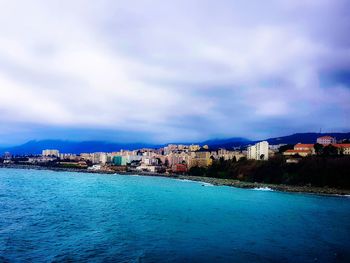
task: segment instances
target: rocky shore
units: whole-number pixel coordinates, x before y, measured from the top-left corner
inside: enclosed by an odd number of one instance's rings
[[[198,181],[208,183],[219,186],[229,186],[241,188],[255,189],[253,188],[269,189],[277,191],[287,192],[304,193],[308,193],[326,195],[350,195],[350,189],[341,189],[325,187],[303,186],[299,186],[279,184],[280,185],[274,184],[268,184],[247,182],[231,179],[225,179],[205,177],[186,176],[182,176],[182,175],[177,178],[181,179],[185,179],[194,181]]]
[[[146,172],[136,172],[118,172],[118,174],[127,175],[132,175],[155,176],[195,181],[211,184],[217,186],[227,186],[250,189],[258,188],[265,189],[269,189],[277,191],[287,192],[302,193],[307,193],[325,195],[350,195],[350,189],[341,189],[325,187],[303,186],[299,186],[279,184],[271,184],[257,183],[247,182],[231,179],[226,179],[207,177],[201,177],[185,175],[169,174],[162,174]],[[33,165],[6,165],[0,164],[0,168],[25,169],[47,170],[69,172],[80,172],[84,173],[105,174],[117,174],[113,171],[93,170],[70,168],[52,167],[39,166]]]

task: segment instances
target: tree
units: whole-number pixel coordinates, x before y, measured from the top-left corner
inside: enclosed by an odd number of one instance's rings
[[[314,147],[316,154],[317,155],[321,155],[323,152],[324,146],[322,144],[316,143],[315,145],[314,143]]]
[[[326,156],[337,156],[339,152],[338,153],[338,148],[330,144],[330,145],[325,146],[323,149],[323,155]]]
[[[167,159],[166,158],[164,164],[167,168],[169,165],[169,160]]]
[[[280,147],[279,148],[279,153],[282,153],[286,151],[287,150],[294,149],[294,145],[290,144],[286,144],[288,145],[283,145]]]

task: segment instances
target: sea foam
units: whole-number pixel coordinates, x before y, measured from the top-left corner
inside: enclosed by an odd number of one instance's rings
[[[274,191],[274,190],[268,187],[255,187],[257,188],[253,188],[253,190],[264,191]]]

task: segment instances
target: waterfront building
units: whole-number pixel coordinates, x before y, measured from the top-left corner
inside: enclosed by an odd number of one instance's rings
[[[324,145],[334,144],[336,143],[336,139],[335,137],[327,136],[323,136],[318,138],[317,139],[317,143]]]
[[[52,156],[59,157],[59,151],[55,149],[46,149],[42,151],[42,156]]]
[[[114,165],[119,166],[125,166],[127,164],[127,160],[125,156],[114,156],[112,161]]]
[[[190,162],[191,156],[184,152],[179,152],[181,153],[171,153],[166,156],[168,161],[168,165],[171,167],[176,164],[180,164],[184,162],[184,163],[189,164]]]
[[[62,152],[59,156],[60,159],[63,160],[78,161],[80,160],[80,157],[75,154],[65,153],[63,154]]]
[[[131,155],[127,155],[125,156],[127,164],[128,163],[130,163],[134,161],[140,161],[142,160],[142,156],[133,154],[129,154]]]
[[[98,152],[91,154],[93,164],[103,164],[103,165],[107,163],[107,154],[103,152]]]
[[[5,160],[11,160],[12,156],[10,152],[5,152],[3,157],[4,157]]]
[[[269,145],[267,141],[262,141],[252,146],[248,146],[247,151],[247,157],[248,159],[261,160],[268,160],[269,154]]]
[[[91,163],[93,159],[92,154],[88,153],[81,153],[80,155],[81,159],[85,161],[90,161]]]
[[[180,164],[174,164],[172,167],[172,172],[175,173],[186,173],[188,171],[187,166],[186,164],[182,164],[178,163]]]
[[[154,173],[157,172],[158,167],[157,166],[147,165],[143,165],[145,164],[141,165],[137,167],[136,168],[137,171],[152,172]]]
[[[212,164],[212,160],[211,155],[209,151],[205,151],[201,150],[200,151],[196,151],[195,154],[194,158],[191,159],[190,163],[190,167],[196,167],[194,166],[203,167],[207,167],[211,165]]]

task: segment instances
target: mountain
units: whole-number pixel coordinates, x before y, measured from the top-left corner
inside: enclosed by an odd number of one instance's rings
[[[232,138],[222,139],[218,139],[208,140],[201,143],[199,144],[202,145],[207,145],[212,149],[222,148],[226,148],[228,149],[234,147],[244,146],[249,144],[253,142],[252,141],[248,139],[240,137],[234,137]]]
[[[317,138],[319,137],[328,135],[334,137],[338,140],[346,139],[350,139],[350,132],[346,133],[298,133],[286,136],[270,138],[264,140],[268,141],[270,145],[281,144],[287,144],[308,143],[316,143]],[[224,139],[217,139],[205,141],[200,144],[203,145],[207,144],[211,149],[224,148],[229,149],[234,147],[245,146],[256,143],[263,140],[252,141],[245,138],[237,137],[232,138]]]
[[[118,151],[122,149],[127,149],[131,150],[143,148],[157,148],[162,146],[157,145],[138,143],[132,143],[128,144],[118,143],[99,141],[88,141],[78,142],[74,141],[54,140],[33,140],[18,146],[3,148],[0,149],[0,155],[7,151],[13,154],[19,154],[17,155],[26,154],[41,154],[42,150],[47,149],[56,149],[63,153],[81,153],[104,152],[109,152]]]
[[[57,149],[62,153],[81,153],[104,152],[109,152],[118,151],[121,149],[126,149],[131,150],[143,148],[159,148],[165,145],[160,145],[141,143],[119,143],[99,141],[85,141],[81,142],[58,140],[33,140],[21,145],[12,147],[0,148],[0,155],[7,151],[13,154],[41,154],[42,150],[47,149]],[[298,133],[286,136],[265,139],[271,144],[286,144],[307,143],[315,143],[318,137],[327,135],[338,138],[336,140],[349,139],[350,137],[350,132],[348,133]],[[239,137],[232,137],[234,138],[208,140],[200,143],[195,143],[193,144],[207,145],[212,149],[224,148],[231,149],[234,147],[244,146],[258,142],[259,141],[252,141],[248,139]],[[191,144],[190,142],[185,144]]]
[[[316,143],[317,138],[323,136],[330,136],[334,137],[338,140],[349,139],[350,137],[350,132],[346,133],[298,133],[291,135],[273,138],[266,139],[269,143],[270,144],[288,144],[307,143]]]

